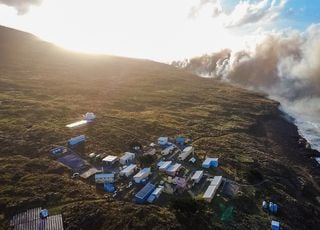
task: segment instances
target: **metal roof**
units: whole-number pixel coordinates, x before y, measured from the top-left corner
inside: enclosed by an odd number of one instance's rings
[[[219,186],[220,185],[222,180],[222,176],[215,176],[211,182],[210,185]]]
[[[150,193],[152,191],[155,189],[155,185],[154,185],[150,183],[146,184],[135,196],[136,198],[141,199],[145,199]]]
[[[206,158],[204,162],[202,163],[207,165],[208,163],[209,165],[211,161],[218,161],[218,158]]]
[[[150,173],[151,173],[151,168],[145,168],[141,169],[135,176],[134,174],[134,178],[138,178]]]
[[[118,157],[117,156],[109,155],[108,156],[102,159],[102,161],[111,162],[115,161]]]
[[[198,170],[198,172],[197,170],[191,178],[191,180],[196,180],[202,177],[204,172],[203,170]]]
[[[167,170],[168,166],[169,168],[172,163],[172,161],[164,161],[160,164],[159,168],[160,170],[163,169],[165,170],[166,168]]]
[[[132,164],[128,166],[121,171],[121,173],[124,173],[129,172],[133,170],[137,167],[135,164]]]
[[[47,217],[48,218],[42,219],[41,220],[40,215],[41,207],[38,208],[30,209],[24,212],[19,213],[13,216],[10,222],[10,226],[14,226],[14,230],[63,230],[63,221],[62,216],[61,214]]]
[[[114,176],[114,174],[96,174],[95,177],[95,179],[109,178],[113,178]]]
[[[130,152],[126,152],[123,156],[122,155],[120,159],[122,160],[125,160],[130,159],[135,157],[135,154]]]
[[[165,171],[170,172],[176,172],[178,169],[179,171],[179,169],[181,166],[181,164],[177,163],[173,165],[170,165],[168,169]]]
[[[213,198],[214,195],[217,189],[217,186],[212,185],[208,186],[208,187],[203,196],[203,198],[211,198],[209,199]]]

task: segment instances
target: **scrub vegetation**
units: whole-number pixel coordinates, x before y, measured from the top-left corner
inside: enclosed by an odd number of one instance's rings
[[[110,229],[185,229],[189,227],[200,229],[254,229],[269,228],[271,218],[279,220],[286,229],[315,229],[320,225],[319,193],[320,174],[309,156],[319,154],[298,146],[299,137],[296,127],[284,119],[278,108],[278,103],[258,94],[210,79],[204,79],[161,63],[101,55],[87,55],[69,52],[39,40],[31,35],[0,27],[0,211],[1,226],[7,226],[10,215],[16,211],[38,206],[47,207],[53,212],[62,212],[66,229]],[[92,152],[119,155],[129,149],[130,143],[138,142],[145,146],[155,141],[161,135],[187,137],[192,141],[199,159],[203,159],[207,156],[219,157],[220,165],[214,172],[238,183],[240,190],[236,197],[216,196],[210,205],[188,198],[175,199],[162,206],[149,205],[143,206],[116,200],[107,201],[93,186],[79,179],[71,179],[71,171],[53,159],[48,152],[53,145],[65,145],[68,139],[81,133],[87,136],[86,143],[80,154],[85,158]],[[65,125],[79,119],[88,111],[94,112],[98,117],[92,124],[73,130],[67,129]],[[275,217],[261,211],[262,200],[271,200],[278,203],[280,212]],[[147,166],[150,159],[144,159]]]

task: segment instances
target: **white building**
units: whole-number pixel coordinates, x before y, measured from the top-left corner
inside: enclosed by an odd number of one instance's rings
[[[120,158],[120,164],[125,165],[126,165],[131,162],[131,161],[135,159],[135,153],[127,152],[121,157]]]
[[[161,154],[165,156],[166,155],[170,154],[174,149],[174,146],[172,145],[168,147],[161,151]]]
[[[118,159],[118,157],[117,156],[109,155],[101,160],[107,165],[113,165]]]
[[[194,150],[192,146],[189,146],[187,147],[179,154],[178,159],[182,161],[186,159],[191,153],[192,155]]]
[[[205,171],[199,170],[195,172],[191,178],[191,180],[195,182],[195,183],[199,183],[203,176],[204,172]]]
[[[222,176],[215,176],[214,179],[211,180],[211,182],[203,196],[203,199],[208,202],[211,202],[222,181]]]
[[[151,168],[143,168],[145,169],[141,169],[137,174],[133,176],[133,178],[136,184],[137,183],[141,183],[142,180],[148,177],[151,173]]]
[[[215,176],[211,181],[210,185],[220,186],[220,185],[222,182],[222,176]]]
[[[90,122],[94,120],[95,118],[96,120],[96,115],[95,114],[91,112],[87,112],[83,117],[84,117],[84,120],[86,120]]]
[[[170,166],[172,163],[172,161],[161,161],[163,162],[159,162],[158,167],[159,165],[159,171],[165,172]]]
[[[174,163],[176,164],[172,164],[167,168],[166,173],[171,176],[175,176],[178,171],[180,170],[182,165],[178,163]]]
[[[138,167],[134,164],[132,164],[126,167],[122,170],[119,172],[120,177],[121,176],[125,176],[128,177],[132,175],[136,169]]]
[[[152,195],[153,195],[157,198],[159,198],[159,197],[163,191],[164,190],[164,186],[159,185],[153,192]]]

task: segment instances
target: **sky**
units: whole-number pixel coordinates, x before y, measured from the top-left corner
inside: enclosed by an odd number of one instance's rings
[[[265,33],[292,30],[304,31],[312,24],[320,23],[320,0],[245,0],[241,1],[233,0],[22,0],[0,0],[0,25],[6,26],[30,32],[43,39],[70,50],[92,53],[102,53],[130,57],[150,59],[163,62],[169,62],[217,51],[226,48],[236,50],[257,42]]]

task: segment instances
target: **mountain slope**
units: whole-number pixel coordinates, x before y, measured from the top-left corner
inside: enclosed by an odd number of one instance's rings
[[[3,185],[0,189],[0,206],[6,220],[7,216],[16,209],[39,205],[55,208],[59,206],[64,216],[66,229],[73,229],[78,225],[90,227],[90,223],[95,223],[96,228],[144,228],[151,225],[155,228],[161,228],[170,222],[171,228],[184,228],[192,223],[200,229],[204,226],[209,227],[239,229],[269,227],[270,217],[260,209],[260,202],[265,199],[272,199],[280,205],[281,211],[277,217],[287,229],[312,229],[319,224],[319,208],[316,197],[319,192],[319,172],[313,168],[310,159],[303,156],[312,153],[298,146],[298,136],[296,128],[283,118],[277,108],[278,103],[267,99],[260,95],[210,79],[200,78],[167,65],[145,60],[139,60],[101,55],[88,55],[70,52],[56,47],[40,40],[29,34],[2,27],[0,27],[0,147],[0,180]],[[191,138],[199,156],[219,156],[221,163],[220,174],[241,184],[241,194],[233,199],[223,198],[223,204],[234,207],[233,216],[227,221],[221,221],[221,207],[215,202],[212,207],[199,205],[200,214],[190,219],[192,213],[177,211],[174,205],[165,205],[161,207],[132,205],[130,201],[106,203],[103,199],[103,194],[95,193],[95,188],[83,181],[70,180],[70,171],[49,157],[48,150],[52,144],[63,144],[71,137],[83,133],[89,137],[82,155],[92,152],[118,154],[128,150],[130,143],[137,141],[143,145],[148,145],[161,135],[175,136],[180,135]],[[87,111],[94,111],[98,117],[94,124],[75,130],[66,130],[65,125],[80,118]],[[109,223],[108,215],[99,215],[107,210],[117,221]],[[39,183],[44,174],[47,179]],[[81,218],[86,218],[86,223],[81,222]],[[125,217],[126,213],[135,220]],[[15,165],[22,166],[17,169]]]

